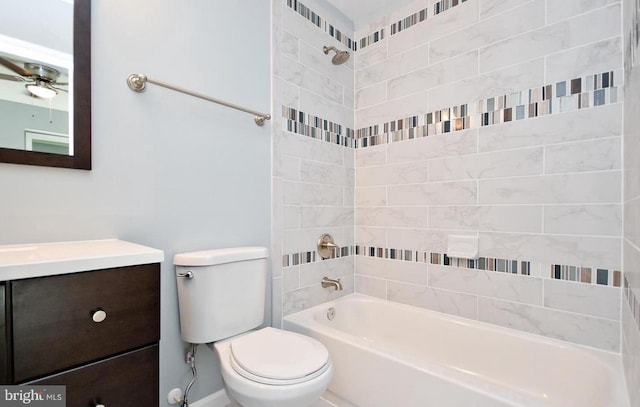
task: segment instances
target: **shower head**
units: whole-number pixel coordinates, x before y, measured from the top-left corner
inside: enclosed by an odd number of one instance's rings
[[[332,59],[332,63],[335,65],[339,65],[344,63],[348,60],[350,55],[348,51],[341,51],[336,48],[332,46],[324,46],[322,51],[326,54],[328,54],[330,50],[334,51],[336,54],[334,55]]]

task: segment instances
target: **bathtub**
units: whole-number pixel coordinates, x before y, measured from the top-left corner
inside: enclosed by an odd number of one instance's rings
[[[311,336],[319,340],[328,348],[335,370],[329,390],[339,397],[359,407],[629,407],[619,355],[452,316],[356,294],[287,316],[283,319],[283,328]],[[332,320],[328,318],[329,309],[336,311]]]

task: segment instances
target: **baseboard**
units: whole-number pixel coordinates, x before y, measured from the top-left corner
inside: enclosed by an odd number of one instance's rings
[[[230,401],[225,392],[224,389],[219,391],[208,396],[193,403],[189,403],[191,407],[226,407],[230,402]]]

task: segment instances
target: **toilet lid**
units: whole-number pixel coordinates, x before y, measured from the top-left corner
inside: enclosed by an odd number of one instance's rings
[[[249,379],[269,384],[292,384],[308,380],[321,374],[328,368],[329,357],[328,352],[322,344],[313,338],[287,331],[280,330],[268,327],[234,340],[230,344],[232,365],[238,373]]]

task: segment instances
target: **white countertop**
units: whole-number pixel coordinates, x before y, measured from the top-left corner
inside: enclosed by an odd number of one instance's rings
[[[43,243],[16,245],[0,245],[0,281],[62,274],[142,264],[156,263],[164,261],[164,251],[116,239],[106,239],[104,240],[95,240],[68,242]]]

